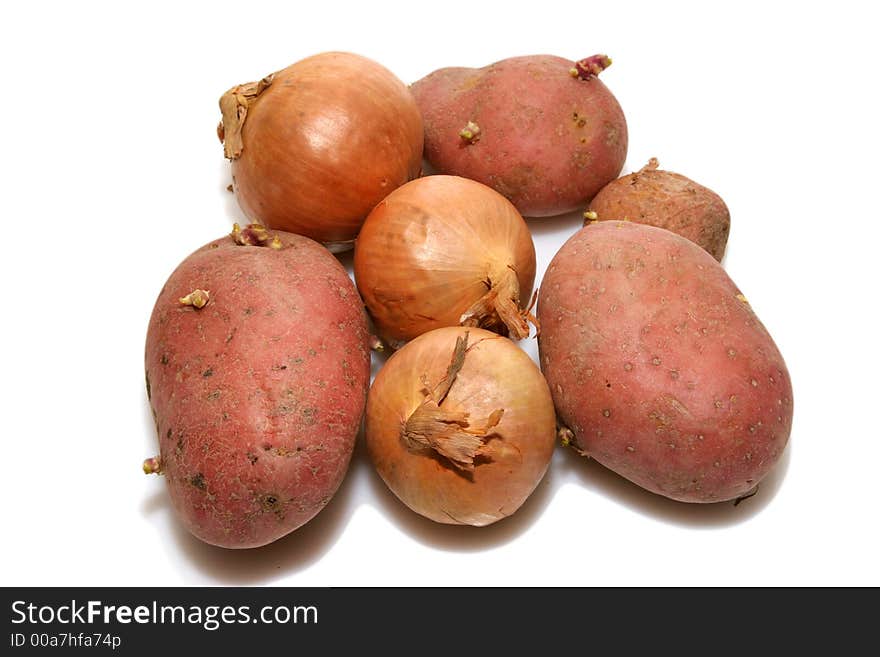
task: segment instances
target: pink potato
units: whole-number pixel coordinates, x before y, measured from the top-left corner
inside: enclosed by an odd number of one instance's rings
[[[260,227],[250,227],[206,244],[185,259],[171,275],[159,295],[149,322],[145,358],[147,391],[158,432],[160,457],[145,461],[145,470],[164,472],[174,509],[185,527],[204,542],[228,548],[247,548],[268,544],[306,523],[328,503],[345,476],[365,406],[370,360],[366,317],[361,301],[345,269],[325,248],[307,238],[280,231],[268,236]]]
[[[571,237],[552,260],[544,277],[538,303],[540,364],[551,388],[560,422],[572,432],[571,446],[651,492],[685,502],[714,502],[739,498],[751,492],[780,458],[790,435],[793,407],[791,381],[779,349],[740,291],[712,256],[692,242],[667,230],[630,222],[607,221],[590,224]]]
[[[611,63],[609,58],[598,55],[576,62],[547,54],[509,58],[482,68],[446,68],[435,71],[413,84],[411,88],[423,117],[425,129],[425,159],[440,173],[472,178],[493,188],[508,198],[523,215],[535,217],[555,215],[581,208],[607,183],[619,176],[627,153],[627,125],[619,103],[596,75]]]

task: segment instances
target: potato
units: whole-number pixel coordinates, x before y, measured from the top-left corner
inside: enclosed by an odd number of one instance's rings
[[[680,174],[658,169],[659,164],[657,158],[653,158],[641,170],[610,182],[591,201],[589,210],[595,213],[598,220],[628,220],[664,228],[683,236],[701,246],[720,262],[725,250],[730,229],[730,213],[722,198],[711,190]]]
[[[256,547],[274,541],[307,522],[329,502],[346,472],[364,410],[370,363],[367,323],[362,303],[344,267],[323,247],[307,238],[277,231],[274,240],[261,228],[250,227],[205,245],[185,259],[171,275],[157,299],[147,331],[145,362],[147,388],[159,438],[160,457],[145,464],[145,469],[164,472],[174,508],[186,528],[203,541],[228,548]]]
[[[572,431],[572,446],[640,486],[663,496],[687,502],[713,502],[738,498],[752,491],[779,459],[790,435],[793,407],[791,381],[779,349],[742,294],[720,266],[707,252],[684,238],[666,230],[636,223],[607,221],[590,224],[571,237],[552,260],[545,274],[538,303],[540,363],[551,389],[560,421]]]
[[[512,57],[481,68],[446,68],[435,71],[412,85],[412,90],[423,116],[425,128],[425,158],[438,172],[470,178],[491,186],[510,200],[523,215],[536,217],[554,215],[582,208],[604,185],[619,176],[627,153],[627,124],[616,98],[595,75],[611,62],[606,56],[595,56],[576,62],[549,55]]]

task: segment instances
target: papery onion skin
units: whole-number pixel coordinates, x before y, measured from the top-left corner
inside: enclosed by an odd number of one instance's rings
[[[413,511],[439,523],[486,526],[514,513],[536,488],[548,468],[555,445],[555,413],[550,392],[544,377],[529,356],[511,341],[491,332],[476,328],[449,327],[434,330],[415,339],[393,354],[377,375],[368,396],[365,426],[366,447],[379,475],[396,496]],[[468,348],[461,368],[442,405],[452,412],[467,411],[472,425],[477,425],[501,409],[503,413],[485,443],[484,453],[476,459],[472,471],[463,470],[433,451],[409,447],[402,436],[410,417],[426,400],[425,383],[432,388],[445,378],[458,339],[468,334]]]
[[[250,220],[273,228],[301,234],[326,243],[349,242],[355,238],[367,213],[390,191],[421,174],[423,135],[421,116],[409,88],[392,73],[374,61],[352,53],[330,52],[308,57],[272,75],[269,84],[248,104],[241,132],[242,146],[240,155],[226,154],[232,158],[233,189],[242,210]]]
[[[436,328],[460,325],[464,314],[494,286],[508,284],[515,289],[516,306],[522,312],[528,305],[535,278],[536,262],[534,244],[524,219],[506,198],[481,183],[455,176],[435,175],[417,179],[398,188],[375,207],[366,220],[355,245],[354,272],[356,283],[379,333],[392,344],[399,344]],[[475,325],[506,335],[510,330],[495,316]],[[529,330],[524,315],[516,322],[520,332]]]

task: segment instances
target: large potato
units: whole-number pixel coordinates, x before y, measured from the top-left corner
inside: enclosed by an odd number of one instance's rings
[[[627,153],[627,124],[616,98],[596,76],[611,60],[600,55],[574,62],[550,54],[509,58],[482,68],[443,68],[412,84],[412,90],[425,122],[425,159],[439,172],[473,179],[490,186],[508,198],[524,216],[549,216],[581,208],[605,185],[619,175]]]
[[[363,413],[369,377],[368,333],[363,305],[343,266],[324,248],[307,238],[277,231],[275,247],[240,245],[231,236],[212,241],[186,258],[171,275],[157,299],[148,327],[145,360],[147,387],[159,437],[160,457],[151,467],[164,472],[173,504],[182,522],[197,537],[209,543],[230,548],[256,547],[277,539],[307,522],[327,504],[346,472]],[[200,306],[198,290],[209,292],[207,305]],[[252,237],[251,228],[241,234]]]
[[[708,253],[690,241],[663,229],[634,223],[609,221],[591,224],[570,238],[551,262],[543,280],[538,306],[540,362],[552,392],[560,421],[573,432],[573,446],[628,479],[653,492],[684,502],[712,502],[738,498],[751,491],[779,459],[791,432],[793,393],[786,365],[773,340],[735,284]]]

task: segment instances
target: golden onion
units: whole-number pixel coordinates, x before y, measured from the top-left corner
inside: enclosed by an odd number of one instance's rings
[[[548,385],[532,359],[511,341],[492,332],[476,328],[446,327],[420,335],[392,355],[376,376],[368,396],[365,425],[367,451],[379,475],[398,498],[412,510],[439,523],[485,526],[514,513],[536,488],[549,466],[556,440],[555,413]]]
[[[357,286],[380,335],[395,347],[431,329],[459,325],[483,328],[518,339],[529,336],[529,321],[534,321],[527,307],[535,276],[535,248],[526,223],[511,203],[499,193],[480,183],[456,176],[436,175],[416,179],[395,190],[374,208],[367,218],[355,244],[354,273]]]

